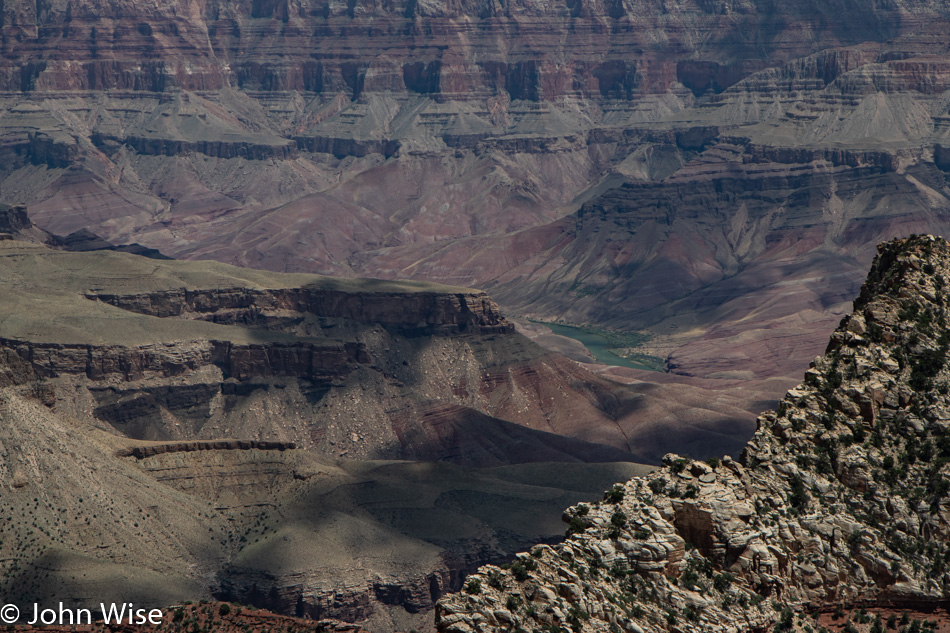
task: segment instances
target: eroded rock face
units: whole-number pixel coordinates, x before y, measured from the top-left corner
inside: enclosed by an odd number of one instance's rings
[[[119,456],[130,456],[140,459],[162,454],[180,452],[189,452],[207,450],[275,450],[280,451],[293,449],[297,446],[291,442],[275,442],[248,440],[211,440],[209,441],[201,441],[155,444],[132,447],[118,451]]]
[[[447,292],[412,293],[366,291],[358,293],[321,288],[316,289],[302,288],[257,291],[245,288],[185,290],[129,295],[94,294],[86,295],[90,300],[99,300],[133,312],[161,317],[178,316],[203,319],[222,324],[253,324],[267,312],[287,311],[331,319],[343,319],[364,324],[378,324],[416,335],[476,332],[485,334],[514,332],[514,328],[502,315],[498,307],[484,292],[472,291],[455,293]]]
[[[608,461],[630,459],[625,438],[611,430],[619,403],[637,396],[535,347],[517,333],[485,292],[463,290],[401,291],[387,282],[369,282],[376,290],[359,291],[321,286],[261,290],[252,288],[186,289],[127,295],[102,292],[84,295],[89,307],[115,306],[150,325],[156,321],[209,326],[212,338],[175,340],[137,345],[109,343],[109,332],[100,332],[98,344],[0,338],[0,350],[7,360],[0,381],[8,385],[38,386],[48,404],[105,422],[134,439],[184,442],[234,436],[293,443],[335,457],[436,459],[481,466],[526,460]],[[562,437],[576,434],[580,423],[590,440]],[[603,425],[591,424],[591,412],[605,420]]]
[[[772,60],[811,52],[817,41],[847,44],[891,38],[921,23],[903,16],[939,16],[940,4],[899,2],[848,18],[830,7],[760,6],[756,3],[726,2],[716,6],[688,0],[657,8],[644,2],[517,3],[502,5],[490,0],[421,4],[414,2],[348,4],[313,0],[212,2],[198,6],[180,0],[148,8],[129,3],[106,6],[93,1],[71,2],[55,0],[37,5],[24,2],[6,2],[1,23],[3,62],[0,87],[5,91],[94,90],[142,91],[239,89],[268,92],[301,91],[357,97],[366,93],[405,92],[451,100],[486,98],[503,92],[512,100],[550,100],[566,96],[629,98],[644,93],[663,93],[676,81],[698,95],[709,89],[720,91]],[[739,35],[750,30],[765,31],[759,44]],[[339,41],[364,44],[363,50],[339,45]],[[784,29],[793,29],[803,37],[782,37]]]
[[[853,3],[846,21],[834,7],[752,2],[673,2],[463,3],[212,2],[199,7],[173,1],[160,7],[56,1],[6,3],[3,10],[0,115],[0,199],[31,204],[39,225],[62,234],[88,229],[116,243],[136,241],[176,257],[225,261],[275,270],[432,280],[487,289],[512,313],[672,336],[653,352],[680,374],[707,378],[795,379],[796,367],[816,354],[858,287],[878,241],[900,233],[942,232],[947,224],[946,164],[947,12],[940,2]],[[768,389],[757,400],[774,400],[785,387]]]
[[[57,246],[5,239],[0,261],[9,290],[2,317],[0,386],[20,386],[48,405],[91,422],[105,422],[133,439],[169,442],[238,438],[295,443],[330,457],[447,460],[472,466],[500,465],[512,461],[610,461],[630,459],[629,435],[616,425],[638,393],[588,373],[570,361],[540,349],[518,334],[485,292],[430,284],[275,275],[207,264],[160,261],[111,252],[63,252],[57,238],[29,225],[27,218],[13,214],[12,220],[51,239]],[[652,446],[643,450],[643,462],[658,459],[663,454]]]
[[[942,605],[948,598],[947,556],[950,533],[948,509],[950,445],[946,357],[948,349],[946,280],[950,269],[950,243],[926,235],[883,244],[853,309],[833,335],[825,355],[815,360],[801,385],[789,391],[776,411],[761,415],[756,433],[737,462],[730,457],[704,462],[668,454],[660,471],[615,487],[598,503],[571,507],[565,515],[573,534],[562,545],[537,547],[506,570],[486,566],[470,579],[467,591],[440,601],[436,627],[444,632],[495,631],[553,625],[582,630],[660,631],[678,622],[679,630],[741,631],[771,626],[784,607],[799,609],[830,604]]]
[[[534,345],[516,332],[484,292],[426,284],[279,275],[209,263],[153,260],[108,250],[76,252],[13,238],[0,242],[0,318],[4,336],[0,338],[0,476],[9,522],[0,545],[1,591],[21,602],[102,591],[101,578],[152,604],[165,605],[214,595],[318,620],[332,616],[362,622],[369,631],[390,631],[427,622],[436,600],[479,566],[558,532],[557,517],[537,508],[558,509],[616,479],[646,471],[623,446],[607,445],[622,437],[613,418],[636,395]],[[78,570],[84,563],[106,570],[88,585]],[[18,211],[10,216],[20,232],[36,229]],[[589,442],[574,437],[575,429],[592,435]],[[514,466],[495,476],[488,466]],[[548,468],[562,483],[549,486]]]

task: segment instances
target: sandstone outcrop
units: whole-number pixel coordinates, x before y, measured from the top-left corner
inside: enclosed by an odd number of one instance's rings
[[[950,439],[946,425],[950,403],[947,397],[947,276],[950,272],[950,242],[924,235],[882,244],[852,313],[841,321],[824,354],[812,363],[802,384],[788,392],[777,408],[760,416],[757,431],[738,461],[728,457],[703,462],[670,454],[656,473],[615,486],[599,502],[574,506],[565,513],[570,535],[563,544],[536,547],[505,568],[485,567],[467,580],[466,591],[440,601],[436,628],[453,633],[569,628],[575,631],[737,631],[791,628],[789,613],[832,605],[914,607],[944,605],[950,594],[947,566]]]

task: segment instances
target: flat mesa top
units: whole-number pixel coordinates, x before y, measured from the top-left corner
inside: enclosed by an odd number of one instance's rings
[[[139,345],[182,340],[224,340],[236,342],[256,342],[300,339],[291,335],[180,318],[161,318],[134,313],[103,302],[86,299],[87,294],[126,295],[186,289],[195,290],[245,288],[255,290],[306,287],[350,293],[388,294],[471,293],[480,291],[428,283],[363,279],[346,279],[306,274],[293,274],[247,269],[211,261],[156,260],[124,253],[107,251],[77,252],[54,250],[41,245],[10,240],[0,242],[0,338],[46,343]]]

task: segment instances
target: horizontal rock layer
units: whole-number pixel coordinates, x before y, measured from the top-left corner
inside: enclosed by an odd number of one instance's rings
[[[140,446],[135,446],[117,451],[117,455],[134,457],[140,459],[168,453],[213,450],[273,450],[282,451],[296,448],[296,444],[292,442],[279,442],[248,440],[208,440],[202,441],[168,443]]]
[[[308,343],[240,344],[218,341],[181,342],[175,345],[151,345],[134,348],[104,345],[41,343],[0,339],[0,346],[15,351],[21,359],[30,363],[37,374],[47,377],[66,375],[83,375],[94,380],[117,379],[131,381],[149,378],[167,378],[192,372],[209,365],[219,366],[225,378],[233,377],[242,380],[257,376],[291,376],[317,379],[346,375],[356,363],[369,361],[357,344],[339,344],[317,345]]]
[[[504,318],[495,303],[483,292],[456,293],[436,292],[376,292],[369,290],[358,292],[320,288],[301,288],[258,291],[242,288],[184,291],[183,290],[131,295],[87,294],[86,298],[102,301],[129,311],[158,317],[185,316],[210,320],[216,323],[249,323],[264,311],[290,311],[324,318],[339,319],[365,324],[378,324],[428,333],[509,333],[515,330]]]
[[[217,90],[233,87],[249,91],[301,91],[356,96],[373,92],[407,92],[449,99],[487,98],[503,92],[512,99],[551,100],[565,96],[628,98],[645,92],[664,93],[677,81],[699,94],[710,88],[720,91],[761,67],[831,46],[891,39],[944,17],[939,3],[897,3],[842,15],[831,7],[774,6],[733,1],[712,5],[686,0],[662,9],[634,0],[580,0],[561,5],[481,0],[441,4],[413,2],[348,4],[313,0],[210,2],[200,8],[178,1],[147,9],[131,3],[101,6],[92,1],[70,2],[51,0],[38,4],[6,2],[0,27],[4,63],[0,69],[0,89],[8,91],[83,90]],[[761,34],[754,40],[740,36],[750,32]],[[791,29],[800,36],[786,37]]]

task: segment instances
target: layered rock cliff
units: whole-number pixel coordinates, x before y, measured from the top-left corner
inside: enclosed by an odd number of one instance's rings
[[[165,3],[161,7],[54,0],[3,4],[0,87],[0,200],[29,202],[39,225],[62,235],[88,229],[114,243],[138,242],[176,257],[207,258],[281,271],[420,279],[488,289],[511,313],[623,330],[647,330],[658,339],[653,352],[678,373],[712,379],[793,380],[789,372],[820,349],[826,330],[842,315],[878,242],[898,232],[942,232],[947,222],[947,9],[941,2],[854,2],[847,6],[760,2],[716,2],[416,3],[258,2]],[[775,399],[779,388],[752,384],[750,401]],[[745,304],[769,307],[749,315]]]
[[[466,591],[439,602],[437,629],[454,633],[542,628],[579,631],[762,630],[774,624],[782,630],[792,629],[792,612],[829,605],[919,607],[946,604],[950,580],[947,569],[950,438],[946,425],[950,409],[947,393],[947,280],[950,273],[950,242],[924,235],[882,244],[851,315],[844,318],[832,337],[825,355],[814,360],[801,385],[789,391],[776,410],[761,415],[758,429],[738,461],[727,456],[703,462],[670,454],[656,473],[615,486],[598,502],[574,506],[565,513],[570,535],[563,544],[536,547],[505,568],[485,567],[467,581]]]
[[[161,92],[175,89],[209,91],[231,88],[270,93],[293,91],[350,96],[389,92],[430,96],[442,101],[491,98],[503,94],[510,100],[552,101],[560,97],[629,99],[644,94],[664,94],[677,81],[694,93],[724,89],[756,69],[831,46],[886,40],[930,25],[927,21],[945,17],[939,2],[897,2],[886,6],[862,7],[846,16],[832,6],[811,7],[734,1],[713,5],[687,0],[658,7],[643,2],[509,3],[503,5],[489,0],[445,4],[408,2],[350,4],[309,0],[286,2],[212,2],[198,6],[180,1],[147,8],[130,3],[105,6],[97,2],[52,0],[38,5],[22,2],[5,2],[1,26],[3,53],[2,90],[26,92],[112,90]],[[352,55],[356,41],[366,47]],[[793,28],[799,38],[784,37]]]
[[[686,419],[653,425],[655,404],[665,399],[648,388],[622,386],[584,371],[574,363],[537,347],[517,333],[485,292],[436,284],[272,274],[216,264],[147,259],[121,254],[108,244],[97,251],[90,242],[59,238],[30,225],[0,244],[0,263],[11,286],[1,317],[0,348],[9,359],[0,381],[23,385],[41,384],[44,401],[105,422],[133,438],[158,441],[184,441],[236,437],[293,442],[326,455],[366,458],[449,459],[474,466],[498,465],[511,461],[628,459],[631,453],[644,462],[655,462],[677,441],[703,446],[703,450],[734,450],[744,441],[751,415],[731,402],[690,397],[686,406],[716,419],[714,424]],[[722,420],[743,421],[725,432],[717,426]],[[36,239],[24,243],[24,231],[36,233]]]
[[[452,292],[415,292],[411,293],[376,290],[368,286],[358,293],[330,287],[316,288],[300,288],[256,291],[244,288],[224,288],[208,290],[182,290],[131,295],[87,294],[85,298],[101,301],[133,312],[159,317],[181,316],[211,321],[215,323],[274,326],[267,323],[265,317],[266,312],[289,312],[329,319],[340,319],[363,324],[378,324],[395,331],[423,335],[457,333],[506,334],[514,331],[513,326],[504,319],[495,303],[483,292],[474,291]],[[384,282],[377,284],[383,288],[388,284]]]
[[[218,264],[151,259],[106,249],[73,251],[15,210],[7,216],[11,239],[0,241],[0,420],[0,482],[8,519],[0,545],[0,592],[19,603],[56,600],[83,604],[120,589],[130,600],[160,606],[215,596],[314,619],[345,618],[379,632],[422,627],[437,599],[478,566],[557,532],[557,522],[538,510],[570,503],[617,478],[651,470],[635,463],[621,424],[637,394],[538,348],[516,332],[485,292],[430,284],[275,274]],[[656,449],[636,446],[646,456]]]

